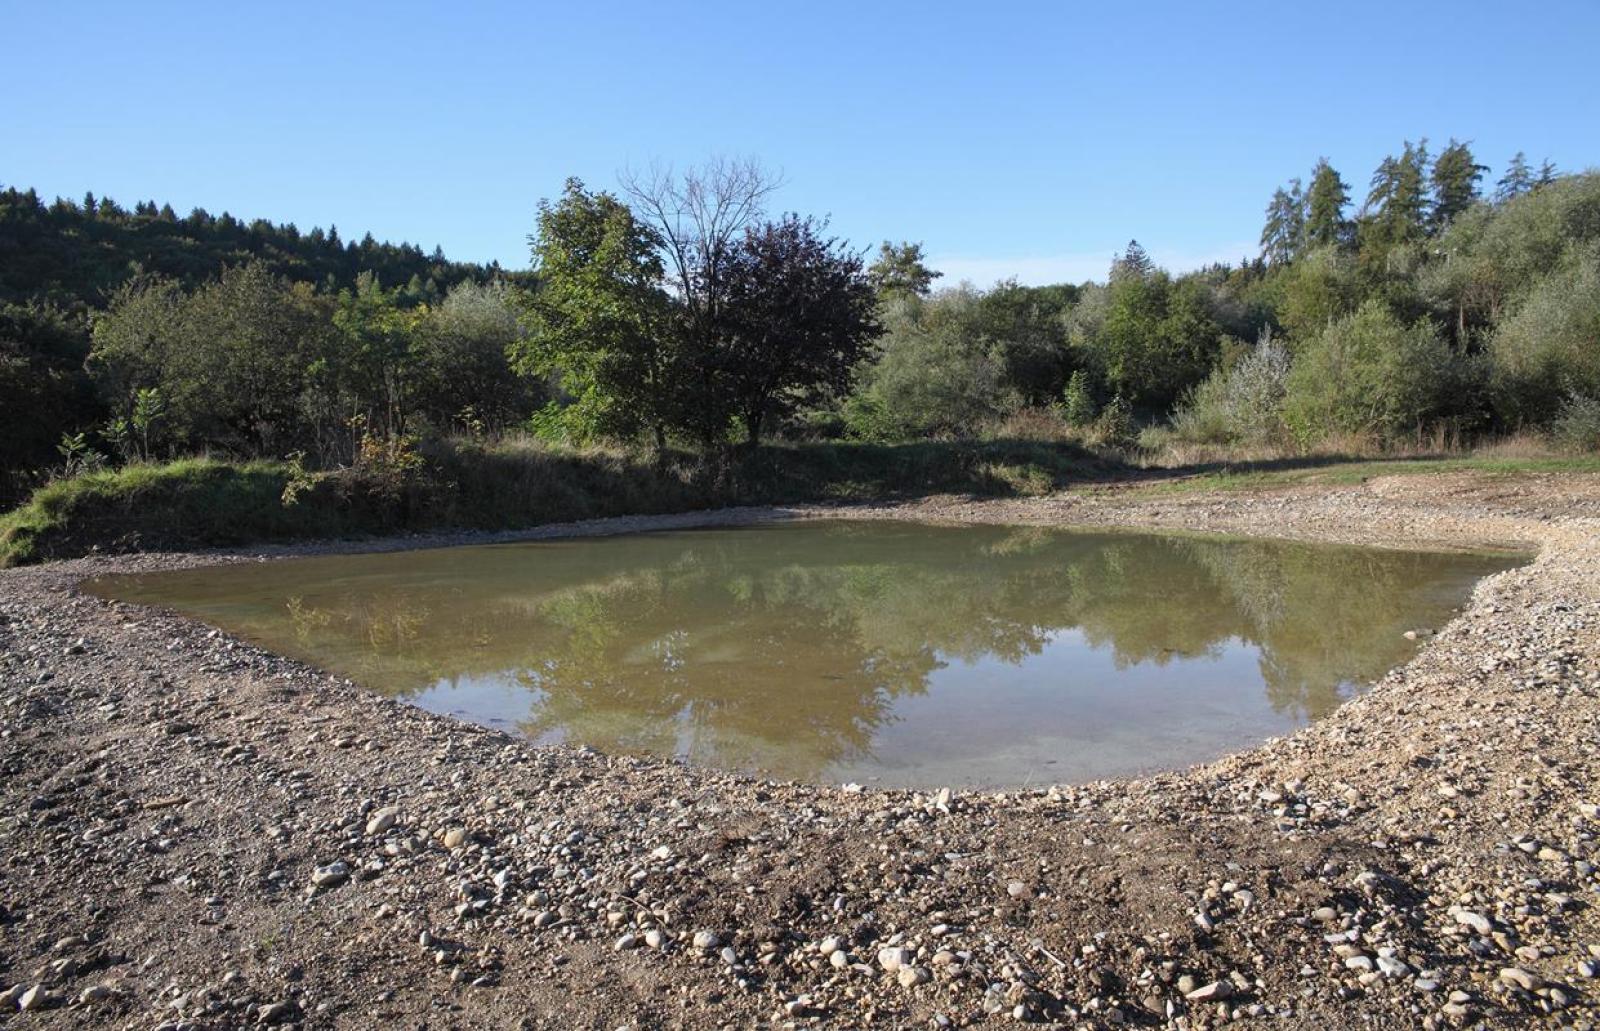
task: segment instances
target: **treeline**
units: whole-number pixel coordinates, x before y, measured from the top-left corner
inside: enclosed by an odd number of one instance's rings
[[[1093,441],[1154,450],[1185,444],[1261,451],[1450,442],[1520,431],[1555,434],[1565,446],[1600,449],[1600,174],[1560,176],[1548,163],[1536,171],[1518,154],[1491,191],[1468,146],[1454,141],[1434,159],[1424,141],[1382,162],[1358,206],[1345,179],[1325,160],[1316,163],[1307,189],[1297,179],[1270,199],[1259,257],[1174,276],[1156,267],[1136,241],[1112,262],[1106,282],[1074,287],[912,290],[890,300],[876,357],[859,371],[855,390],[836,413],[842,432],[889,439],[912,435],[1058,431],[1062,422]]]
[[[377,283],[389,284],[384,300],[430,326],[476,304],[471,288],[514,278],[493,267],[455,262],[412,245],[341,239],[336,228],[312,230],[196,209],[181,217],[168,205],[142,201],[129,210],[108,197],[44,202],[34,190],[0,189],[0,504],[15,498],[52,468],[210,448],[238,455],[280,443],[259,412],[245,417],[237,409],[283,407],[284,397],[258,394],[260,371],[271,364],[280,383],[293,370],[315,374],[324,391],[334,372],[356,363],[331,326],[340,295],[372,297]],[[130,334],[146,336],[137,361],[130,352]],[[478,406],[494,415],[497,395],[493,391]],[[467,390],[479,385],[468,371],[456,380]],[[346,375],[338,389],[349,392],[351,379]],[[470,402],[453,398],[457,413]]]
[[[564,442],[613,441],[722,457],[771,437],[878,441],[1019,437],[1076,440],[1136,454],[1189,446],[1259,453],[1475,440],[1490,434],[1533,431],[1574,447],[1600,447],[1600,174],[1561,175],[1515,157],[1491,189],[1469,146],[1453,141],[1435,157],[1425,144],[1408,144],[1378,167],[1361,202],[1328,160],[1271,197],[1258,257],[1174,276],[1132,242],[1101,283],[939,289],[918,245],[885,243],[870,262],[812,218],[765,211],[776,180],[753,161],[719,161],[686,172],[627,175],[615,194],[574,182],[538,208],[527,273],[457,264],[407,245],[344,244],[333,234],[140,205],[131,213],[101,199],[43,205],[31,192],[0,195],[0,492],[14,498],[50,472],[205,452],[230,458],[291,457],[307,470],[376,462],[404,476],[426,437],[492,437],[516,430]]]
[[[69,310],[104,307],[113,293],[133,276],[142,273],[166,277],[191,288],[215,278],[223,267],[258,262],[280,277],[334,289],[351,287],[364,271],[392,286],[403,286],[419,297],[437,298],[461,280],[487,281],[502,274],[498,267],[448,261],[437,246],[430,255],[414,244],[377,242],[369,233],[359,240],[343,241],[336,227],[301,232],[293,223],[278,224],[264,219],[242,220],[226,212],[216,216],[199,207],[180,217],[170,205],[139,201],[130,211],[112,199],[87,194],[80,202],[59,198],[47,204],[33,189],[0,189],[0,303],[29,302]]]

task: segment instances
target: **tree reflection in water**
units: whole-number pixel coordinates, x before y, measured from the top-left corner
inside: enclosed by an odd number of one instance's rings
[[[1509,564],[1504,556],[1414,553],[1290,543],[1047,529],[832,522],[311,559],[237,570],[213,569],[136,578],[107,593],[176,606],[260,641],[345,673],[374,689],[450,708],[485,686],[521,689],[527,705],[517,724],[532,738],[582,742],[610,751],[653,753],[815,779],[842,768],[870,767],[884,734],[934,688],[965,691],[973,712],[1010,698],[992,674],[997,664],[1028,670],[1043,690],[1079,691],[1078,710],[1042,706],[1039,719],[1087,720],[1122,688],[1116,675],[1086,686],[1093,652],[1110,657],[1109,670],[1162,671],[1165,704],[1178,705],[1215,684],[1203,671],[1244,650],[1253,655],[1269,734],[1320,715],[1409,653],[1402,630],[1443,621],[1477,578]]]

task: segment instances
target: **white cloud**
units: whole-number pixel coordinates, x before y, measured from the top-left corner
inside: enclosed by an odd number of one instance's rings
[[[964,281],[986,288],[1003,279],[1014,278],[1024,285],[1045,285],[1059,283],[1080,283],[1086,280],[1104,281],[1113,257],[1121,252],[1121,246],[1098,253],[1086,252],[1005,258],[935,255],[928,260],[929,266],[945,275],[938,285],[951,286]],[[1243,257],[1254,255],[1259,247],[1250,243],[1236,243],[1205,252],[1193,252],[1169,249],[1151,249],[1150,254],[1159,266],[1176,273],[1186,272],[1216,262],[1237,262]]]

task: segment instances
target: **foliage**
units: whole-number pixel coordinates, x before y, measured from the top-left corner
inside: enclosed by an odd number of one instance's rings
[[[905,299],[886,315],[887,330],[878,345],[876,359],[861,371],[858,388],[845,405],[847,422],[854,434],[869,440],[899,440],[935,436],[970,436],[1008,407],[1002,381],[1003,364],[997,347],[981,332],[982,316],[979,294],[967,286],[942,292],[927,300]]]
[[[1089,426],[1098,413],[1098,409],[1088,373],[1081,368],[1073,372],[1063,393],[1062,404],[1062,416],[1068,424],[1077,427]]]
[[[680,343],[671,324],[669,299],[661,287],[660,235],[634,218],[628,207],[609,193],[588,191],[580,180],[570,179],[559,203],[541,203],[533,246],[539,285],[529,304],[530,333],[513,350],[520,371],[554,377],[571,400],[563,416],[577,440],[600,436],[629,437],[649,428],[660,443],[676,414],[675,376]]]
[[[876,318],[876,294],[858,255],[848,252],[838,240],[821,236],[822,225],[791,214],[778,221],[749,227],[741,244],[728,259],[728,292],[716,339],[718,348],[713,360],[713,396],[696,400],[708,407],[725,404],[743,424],[749,444],[759,443],[763,427],[793,415],[800,407],[846,394],[852,371],[881,330]]]
[[[880,247],[878,256],[867,269],[867,274],[873,286],[884,299],[912,296],[926,297],[931,291],[933,281],[944,274],[927,268],[921,243],[903,242],[897,245],[885,240]]]
[[[344,242],[336,229],[301,231],[292,224],[240,220],[225,212],[215,217],[199,207],[180,219],[169,205],[142,202],[131,212],[109,198],[86,197],[81,203],[58,198],[48,205],[32,190],[0,189],[0,302],[34,300],[76,310],[99,306],[137,273],[172,280],[189,289],[212,279],[222,267],[261,263],[273,275],[296,281],[350,287],[364,270],[391,284],[416,281],[419,294],[435,298],[460,281],[494,279],[498,268],[447,261],[437,249],[430,255],[415,245],[379,243],[371,237]]]
[[[1266,331],[1257,343],[1229,366],[1221,366],[1191,391],[1172,415],[1171,428],[1178,439],[1193,443],[1262,445],[1276,442],[1283,432],[1283,408],[1291,366],[1290,354],[1284,344]]]
[[[1600,395],[1588,396],[1573,394],[1565,400],[1552,426],[1552,437],[1560,447],[1567,451],[1600,453]]]
[[[1332,433],[1369,433],[1384,439],[1396,439],[1444,410],[1459,376],[1454,357],[1436,329],[1425,320],[1407,326],[1378,301],[1368,301],[1353,313],[1329,324],[1318,336],[1304,344],[1287,379],[1283,416],[1291,431],[1304,446]]]
[[[423,451],[429,481],[451,484],[451,490],[409,489],[396,494],[376,487],[368,465],[309,476],[286,501],[285,490],[304,470],[276,460],[239,463],[190,458],[164,464],[138,464],[56,480],[36,490],[26,504],[0,517],[0,567],[106,550],[182,548],[427,530],[528,527],[554,521],[679,511],[737,503],[784,503],[820,499],[860,501],[941,491],[996,495],[1057,490],[1115,470],[1114,465],[1069,445],[1017,442],[889,445],[825,444],[760,447],[742,454],[731,471],[678,451],[646,461],[628,451],[556,447],[510,439],[491,447],[464,442],[434,444]]]
[[[88,334],[83,322],[46,303],[0,304],[0,508],[9,503],[28,487],[35,473],[56,460],[55,447],[65,433],[80,431],[100,418],[102,410],[82,365],[88,352]]]
[[[1490,341],[1493,395],[1503,420],[1509,425],[1544,424],[1555,416],[1564,399],[1573,395],[1590,398],[1600,396],[1600,247],[1565,268],[1540,280],[1515,310],[1499,323]]]

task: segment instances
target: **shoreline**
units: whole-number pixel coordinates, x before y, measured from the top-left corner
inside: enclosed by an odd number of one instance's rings
[[[1253,1018],[1306,1027],[1503,1025],[1594,1021],[1600,921],[1594,917],[1600,711],[1600,476],[1461,476],[1153,497],[1126,488],[1008,502],[937,498],[898,505],[745,508],[552,526],[528,531],[76,559],[0,573],[0,673],[6,717],[0,884],[0,988],[40,989],[17,1025],[382,1026],[398,1021],[569,1027],[850,1026],[1131,1025],[1204,1027]],[[1451,542],[1538,549],[1529,563],[1479,582],[1467,607],[1407,664],[1311,727],[1199,767],[1126,781],[951,795],[874,788],[859,794],[523,741],[384,699],[176,616],[97,600],[75,586],[90,575],[273,558],[814,518],[904,518],[1186,531],[1395,546]]]

